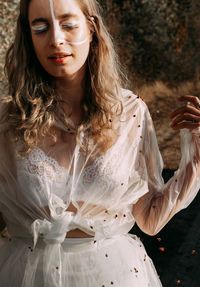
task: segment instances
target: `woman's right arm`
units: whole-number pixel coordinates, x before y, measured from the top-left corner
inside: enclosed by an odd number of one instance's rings
[[[142,168],[140,172],[141,176],[145,174],[146,181],[148,182],[148,192],[141,197],[133,206],[133,215],[138,225],[142,231],[150,235],[156,235],[167,223],[174,215],[182,209],[187,207],[192,201],[197,194],[200,187],[200,129],[198,128],[200,124],[200,111],[189,105],[176,111],[186,110],[183,115],[178,115],[181,120],[178,124],[181,130],[181,148],[182,156],[179,168],[174,175],[165,185],[161,177],[162,166],[159,154],[159,149],[157,143],[152,121],[148,112],[146,114],[146,128],[143,133],[144,143],[144,153],[141,153],[140,160]],[[189,113],[192,109],[197,115],[193,114],[197,118],[195,122],[192,121],[193,113]],[[189,127],[195,127],[189,131]],[[195,97],[191,97],[192,101]]]

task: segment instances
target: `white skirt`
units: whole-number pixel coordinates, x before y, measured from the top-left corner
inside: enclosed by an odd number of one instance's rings
[[[63,251],[62,262],[64,278],[62,287],[106,287],[110,286],[119,287],[160,287],[162,286],[152,261],[148,256],[143,245],[136,235],[125,234],[123,235],[116,235],[111,238],[102,240],[95,242],[93,238],[66,238],[62,245]],[[27,256],[31,249],[30,242],[21,238],[12,238],[10,241],[7,237],[0,239],[0,287],[21,287],[26,266]],[[41,259],[38,265],[35,276],[34,287],[45,287],[43,273],[43,263]],[[45,242],[36,245],[37,252],[43,252]]]

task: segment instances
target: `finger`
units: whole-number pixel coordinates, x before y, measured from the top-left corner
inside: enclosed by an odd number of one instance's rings
[[[195,115],[200,116],[200,110],[192,106],[188,105],[184,106],[180,108],[179,108],[170,114],[170,117],[171,119],[178,115],[178,114],[183,113],[190,113]]]
[[[186,128],[187,129],[192,130],[200,126],[199,123],[194,123],[190,121],[186,121],[179,123],[172,127],[173,130],[178,130]]]
[[[184,121],[199,122],[200,122],[200,117],[197,116],[192,114],[186,113],[182,114],[181,114],[175,118],[171,124],[171,128],[172,127],[178,123]]]
[[[200,100],[197,96],[185,95],[186,96],[182,96],[178,98],[178,101],[183,102],[189,102],[193,104],[198,107],[199,107],[200,101]]]

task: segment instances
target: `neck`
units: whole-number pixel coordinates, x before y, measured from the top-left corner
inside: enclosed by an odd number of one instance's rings
[[[69,77],[60,78],[56,79],[56,87],[61,97],[61,99],[69,103],[71,107],[76,109],[80,107],[81,106],[81,102],[84,96],[85,88],[85,73],[77,73],[79,74],[68,76]]]
[[[56,81],[56,87],[59,94],[62,100],[67,103],[67,105],[63,104],[63,108],[67,115],[69,115],[69,111],[71,114],[70,118],[75,125],[76,125],[80,123],[83,115],[83,112],[81,104],[85,91],[85,73],[82,69],[82,71],[80,71],[74,75],[69,76],[62,78],[57,78]]]

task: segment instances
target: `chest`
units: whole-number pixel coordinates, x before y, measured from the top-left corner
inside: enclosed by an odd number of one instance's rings
[[[48,155],[40,148],[34,148],[31,153],[26,156],[18,158],[17,163],[17,175],[19,183],[24,188],[26,185],[26,190],[33,196],[36,192],[38,197],[39,195],[49,197],[53,194],[65,201],[86,201],[91,200],[92,202],[113,199],[119,190],[123,191],[127,189],[128,183],[128,172],[126,164],[126,161],[122,161],[120,154],[113,156],[103,155],[91,160],[89,156],[85,156],[75,149],[73,156],[68,160],[69,164],[67,168],[63,166],[52,156]]]

